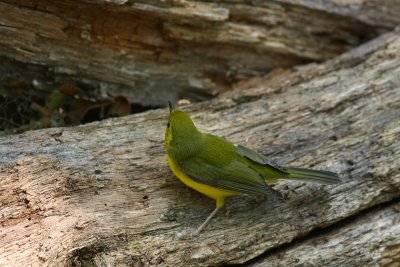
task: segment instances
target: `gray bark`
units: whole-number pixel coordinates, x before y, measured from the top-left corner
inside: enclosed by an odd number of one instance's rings
[[[176,100],[183,97],[193,100],[203,100],[231,89],[239,82],[268,73],[275,68],[285,68],[312,61],[323,61],[334,57],[384,32],[392,30],[400,21],[400,2],[396,0],[374,1],[320,1],[314,0],[292,1],[216,1],[166,1],[162,0],[144,1],[99,0],[95,1],[55,1],[1,0],[0,5],[1,20],[0,25],[0,75],[18,78],[33,84],[35,88],[47,91],[67,85],[72,85],[101,96],[114,95],[124,95],[131,102],[149,106],[163,106],[166,99]]]
[[[274,203],[259,200],[249,196],[240,196],[230,199],[226,212],[218,215],[205,232],[194,238],[180,238],[176,235],[189,227],[198,226],[214,207],[213,201],[187,188],[173,176],[167,165],[163,142],[168,113],[166,108],[140,114],[97,122],[77,127],[49,129],[27,132],[20,135],[0,138],[0,219],[1,227],[0,250],[0,266],[111,266],[172,265],[195,266],[243,263],[279,265],[334,265],[334,259],[342,266],[397,266],[400,242],[399,215],[400,179],[400,33],[396,30],[326,63],[308,65],[292,70],[276,72],[267,77],[254,79],[237,85],[239,89],[222,95],[214,100],[183,107],[201,130],[216,134],[264,153],[279,164],[329,170],[339,173],[343,180],[342,184],[327,186],[283,181],[274,186],[284,195],[284,200]]]

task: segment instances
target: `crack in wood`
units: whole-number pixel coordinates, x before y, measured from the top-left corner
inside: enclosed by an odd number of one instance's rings
[[[302,245],[302,243],[318,238],[329,238],[330,234],[348,226],[353,223],[358,219],[368,217],[368,215],[389,207],[393,207],[394,208],[399,207],[400,198],[395,198],[388,201],[381,203],[360,211],[354,214],[336,222],[326,227],[319,228],[319,227],[316,228],[307,233],[306,235],[297,237],[289,242],[280,245],[269,249],[260,255],[242,264],[227,264],[222,266],[240,266],[247,265],[251,266],[255,265],[260,262],[268,261],[268,258],[278,253],[283,254],[287,251],[291,249]]]

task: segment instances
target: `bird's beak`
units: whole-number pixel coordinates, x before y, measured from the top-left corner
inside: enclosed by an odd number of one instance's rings
[[[171,112],[175,109],[177,108],[171,103],[173,102],[169,101],[168,101],[170,112]]]

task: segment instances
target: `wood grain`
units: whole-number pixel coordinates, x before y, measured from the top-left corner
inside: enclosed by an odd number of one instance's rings
[[[368,251],[378,244],[371,260],[347,257],[349,267],[362,262],[366,266],[395,261],[400,241],[398,233],[398,202],[400,195],[400,81],[400,34],[396,30],[326,63],[309,65],[249,82],[240,90],[227,93],[213,100],[184,107],[199,128],[260,151],[280,164],[330,170],[339,173],[343,180],[340,185],[324,186],[292,182],[281,182],[274,186],[285,196],[282,202],[273,203],[242,195],[229,200],[227,210],[219,215],[205,232],[194,238],[178,238],[177,234],[199,224],[214,207],[213,201],[187,188],[173,176],[167,165],[163,142],[168,113],[166,108],[135,115],[69,128],[58,128],[27,132],[19,135],[0,138],[0,224],[0,266],[111,266],[174,265],[197,266],[245,263],[265,253],[260,259],[277,263],[283,253],[294,256],[285,260],[289,265],[298,259],[307,266],[316,262],[325,263],[328,254],[337,249],[342,255]],[[369,242],[360,235],[369,229],[379,236]],[[318,250],[311,252],[309,258],[299,256],[302,250],[309,252],[313,243]],[[326,228],[332,229],[319,237],[314,234],[316,229]],[[370,217],[375,219],[367,228],[363,227]],[[336,240],[344,245],[333,245]],[[354,223],[345,222],[351,217]]]
[[[22,80],[45,92],[67,85],[75,86],[87,92],[100,92],[102,96],[126,96],[130,102],[147,106],[163,106],[166,99],[188,98],[195,101],[207,99],[233,88],[237,82],[264,75],[277,68],[286,68],[305,63],[330,59],[384,32],[390,31],[400,23],[399,0],[371,1],[318,1],[314,0],[292,1],[195,1],[167,1],[163,0],[143,1],[114,0],[108,1],[57,1],[1,0],[0,7],[2,17],[0,27],[0,75]]]

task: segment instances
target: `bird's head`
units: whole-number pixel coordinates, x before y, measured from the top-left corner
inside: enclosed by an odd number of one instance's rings
[[[169,105],[170,113],[165,136],[165,146],[167,151],[176,150],[192,150],[193,148],[198,142],[201,137],[201,134],[196,127],[191,119],[188,114],[178,109],[169,101]]]

